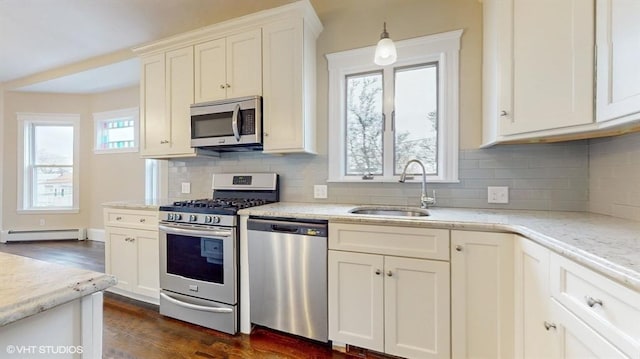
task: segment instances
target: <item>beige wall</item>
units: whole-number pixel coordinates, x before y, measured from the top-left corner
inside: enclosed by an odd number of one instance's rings
[[[145,191],[145,172],[144,159],[137,153],[105,154],[91,154],[91,166],[89,175],[89,182],[92,189],[89,194],[89,217],[88,228],[94,228],[99,229],[103,228],[102,203],[111,201],[144,200]],[[90,96],[89,103],[92,112],[102,112],[126,108],[139,107],[139,86],[129,88]]]
[[[81,114],[80,128],[81,134],[89,133],[93,130],[88,103],[88,97],[84,95],[61,95],[6,92],[4,98],[5,103],[4,112],[4,126],[3,149],[4,153],[3,176],[3,197],[2,201],[4,230],[50,228],[80,228],[87,224],[90,187],[89,183],[90,153],[87,149],[91,146],[92,136],[80,136],[80,151],[79,155],[80,169],[80,212],[76,214],[17,214],[17,145],[18,125],[16,113],[21,112]],[[40,226],[40,219],[45,219],[45,226]]]
[[[401,40],[459,29],[463,29],[460,58],[460,145],[462,149],[478,148],[481,142],[482,125],[481,121],[482,9],[482,4],[476,0],[315,0],[311,0],[324,26],[324,30],[320,35],[317,43],[318,63],[317,81],[319,152],[326,154],[328,73],[325,54],[375,45],[379,39],[383,24],[386,20],[388,33],[393,40]]]
[[[2,149],[4,153],[3,178],[2,217],[4,230],[27,229],[102,228],[102,203],[108,201],[144,199],[144,160],[140,159],[139,153],[115,154],[93,154],[94,129],[92,113],[134,107],[138,107],[138,86],[130,88],[94,95],[43,94],[6,92],[4,98],[4,132]],[[80,134],[80,212],[76,214],[18,214],[16,210],[17,206],[17,125],[16,112],[69,113],[81,114]],[[40,225],[40,219],[45,219],[45,226]]]

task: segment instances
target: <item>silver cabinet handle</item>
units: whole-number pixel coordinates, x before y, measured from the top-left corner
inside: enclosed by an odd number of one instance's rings
[[[381,270],[380,269],[376,269],[375,272],[376,275],[380,275],[381,274]]]
[[[162,140],[161,139],[160,144],[168,144],[169,142],[169,140]]]
[[[117,222],[118,221],[122,220],[122,218],[123,217],[119,216],[117,217],[116,218]]]
[[[221,89],[225,89],[225,85],[223,84],[221,84],[220,87]]]
[[[265,132],[263,132],[264,137],[265,136],[269,136],[269,134]]]
[[[507,116],[508,114],[508,112],[504,110],[503,109],[500,113],[500,116],[503,117]]]
[[[387,270],[387,275],[388,277],[392,277],[393,274],[391,270],[389,270],[388,272]]]
[[[596,305],[603,306],[603,301],[600,299],[596,299],[590,296],[585,296],[585,299],[588,306],[593,308]]]
[[[557,329],[556,324],[554,323],[550,323],[546,321],[544,321],[544,326],[547,331],[549,331],[551,329]]]
[[[459,245],[458,244],[455,248],[456,251],[461,252],[463,251],[463,247]]]
[[[180,301],[167,295],[163,293],[159,293],[161,297],[169,302],[182,307],[194,310],[204,311],[216,313],[232,313],[233,311],[232,309],[228,308],[210,307],[197,305]]]
[[[231,86],[231,85],[227,83],[226,86],[226,88],[230,88]]]

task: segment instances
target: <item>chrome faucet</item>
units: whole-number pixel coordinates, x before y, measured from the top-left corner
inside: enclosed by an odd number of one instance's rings
[[[429,205],[434,205],[436,202],[435,195],[435,191],[433,192],[434,196],[430,197],[427,196],[426,187],[426,171],[424,165],[421,161],[416,159],[412,159],[407,162],[401,175],[399,181],[400,183],[404,183],[406,179],[406,173],[408,166],[412,163],[417,163],[421,167],[422,171],[422,182],[420,202],[421,202],[421,208],[428,208]]]

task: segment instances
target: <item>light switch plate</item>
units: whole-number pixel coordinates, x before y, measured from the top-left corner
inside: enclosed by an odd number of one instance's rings
[[[184,194],[189,194],[190,192],[190,182],[184,182],[180,185],[182,186],[182,191],[180,191]]]
[[[317,199],[327,199],[328,195],[327,185],[314,185],[314,198]]]
[[[488,203],[505,204],[509,204],[509,187],[505,186],[488,186]]]

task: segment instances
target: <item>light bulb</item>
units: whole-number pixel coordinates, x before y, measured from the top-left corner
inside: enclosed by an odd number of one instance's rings
[[[383,31],[381,34],[380,39],[377,45],[374,58],[374,63],[380,66],[383,66],[393,64],[397,59],[397,53],[396,48],[393,42],[390,38],[386,30],[386,21],[384,24]]]

